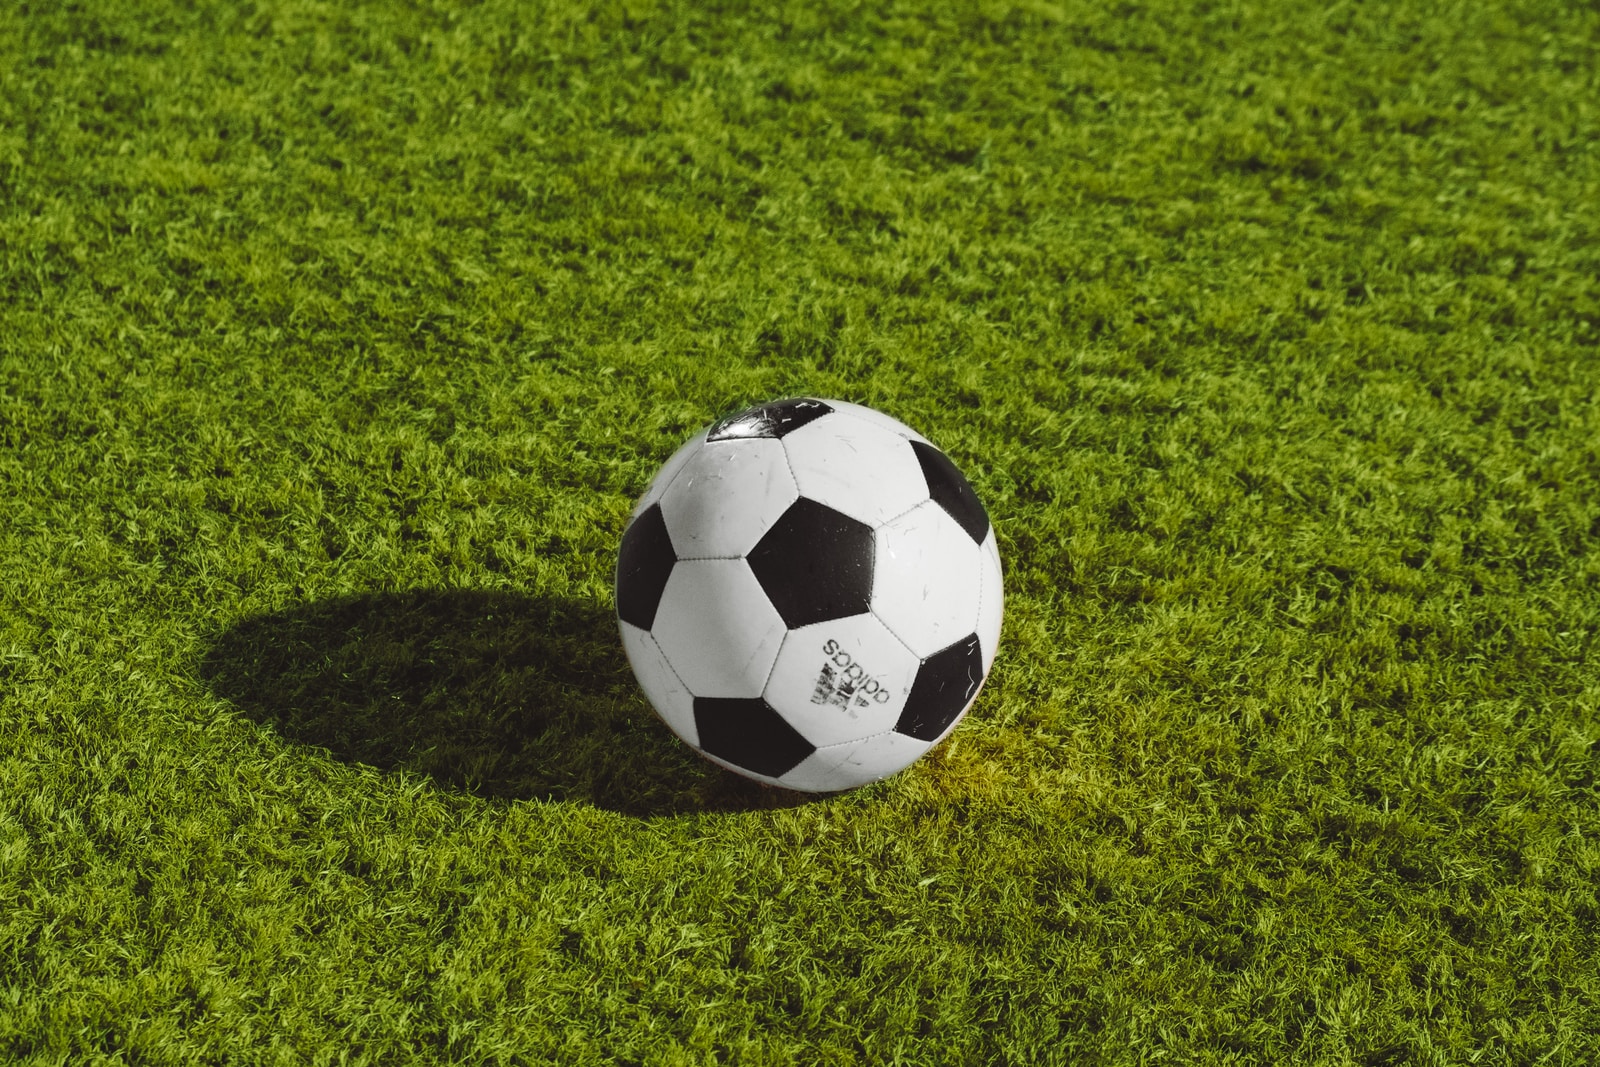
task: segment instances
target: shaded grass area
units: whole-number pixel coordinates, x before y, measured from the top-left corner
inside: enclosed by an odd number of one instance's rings
[[[799,6],[280,3],[0,8],[0,1055],[22,1063],[310,1062],[637,1063],[1592,1063],[1600,1052],[1595,629],[1600,608],[1600,12],[1581,4]],[[1010,598],[1001,656],[973,715],[927,760],[871,789],[799,805],[720,774],[673,741],[630,682],[609,624],[611,559],[631,502],[682,438],[743,403],[799,392],[862,401],[908,421],[954,455],[996,519]]]
[[[537,599],[507,591],[454,589],[367,594],[313,602],[246,619],[216,639],[202,663],[201,674],[212,691],[282,737],[323,749],[342,761],[423,775],[443,785],[487,798],[573,800],[641,816],[793,806],[804,798],[723,773],[677,743],[655,718],[638,715],[638,696],[617,637],[616,616],[594,604],[562,598]]]

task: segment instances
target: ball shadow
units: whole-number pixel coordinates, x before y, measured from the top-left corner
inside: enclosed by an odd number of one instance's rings
[[[762,786],[709,764],[671,734],[649,707],[626,664],[612,612],[592,602],[491,591],[420,591],[360,595],[301,605],[244,620],[221,634],[200,662],[201,676],[214,693],[289,740],[323,748],[342,761],[425,774],[444,786],[487,798],[575,800],[642,817],[794,806],[813,798]]]

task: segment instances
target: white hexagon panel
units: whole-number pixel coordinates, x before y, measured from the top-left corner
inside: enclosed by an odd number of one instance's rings
[[[889,430],[854,417],[834,415],[812,421],[782,438],[800,494],[874,528],[930,498],[928,484],[910,440]]]
[[[851,788],[834,775],[834,771],[847,752],[857,742],[852,742],[830,748],[815,750],[792,769],[772,780],[772,784],[803,792],[831,792]]]
[[[771,438],[735,438],[704,443],[683,465],[661,499],[662,513],[678,559],[737,558],[749,552],[799,495],[782,442]]]
[[[928,440],[904,423],[888,415],[871,408],[856,404],[829,399],[826,403],[839,412],[864,421],[870,424],[889,431],[907,439],[927,443]]]
[[[1002,568],[995,533],[991,527],[980,550],[979,589],[979,609],[976,630],[981,645],[983,668],[986,675],[992,665],[997,650],[1002,624],[1004,601]]]
[[[844,743],[891,730],[900,718],[917,675],[921,661],[871,613],[812,624],[792,630],[786,636],[765,691],[766,702],[810,742],[819,747]]]
[[[699,452],[701,447],[706,441],[709,430],[698,433],[669,457],[636,504],[631,513],[631,518],[636,518],[652,505],[658,503],[672,483],[679,471]]]
[[[816,768],[810,776],[831,783],[827,788],[836,790],[854,788],[877,781],[906,767],[929,750],[934,743],[898,733],[889,733],[830,748],[819,749],[807,760]],[[798,779],[809,768],[803,763],[781,781],[791,788],[805,788],[787,781],[792,776]]]
[[[762,590],[745,560],[679,560],[666,581],[651,629],[654,640],[679,678],[696,698],[753,698],[761,695],[787,629],[783,621]]]
[[[927,657],[973,632],[978,620],[980,588],[980,547],[937,501],[930,500],[877,530],[872,610],[918,657]]]
[[[634,673],[651,704],[671,729],[691,745],[699,745],[694,716],[693,698],[667,661],[650,633],[624,621],[620,623],[624,649]]]

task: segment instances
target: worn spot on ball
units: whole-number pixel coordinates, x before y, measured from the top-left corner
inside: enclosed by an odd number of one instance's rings
[[[708,442],[739,438],[779,438],[833,411],[829,405],[814,399],[798,398],[785,400],[750,408],[721,420],[713,426],[707,437]]]

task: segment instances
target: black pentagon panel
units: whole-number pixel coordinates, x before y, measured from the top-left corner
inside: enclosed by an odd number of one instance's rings
[[[896,731],[924,741],[932,741],[941,735],[960,714],[976,693],[984,677],[979,637],[974,633],[922,661],[903,711],[895,727]]]
[[[873,530],[868,525],[803,496],[792,504],[750,553],[746,559],[768,597],[790,629],[817,622],[860,614],[869,610],[872,590],[874,554]]]
[[[652,626],[661,597],[676,560],[675,554],[659,504],[654,504],[643,512],[632,522],[623,535],[617,561],[616,584],[617,611],[620,619],[647,630]]]
[[[694,713],[701,749],[737,766],[768,777],[778,777],[792,769],[816,749],[762,698],[698,698],[694,699]]]
[[[748,409],[719,421],[709,431],[707,441],[713,441],[740,438],[779,438],[833,411],[830,406],[818,400],[798,398],[778,401]]]
[[[978,543],[983,543],[989,528],[989,519],[975,492],[951,460],[937,448],[919,441],[911,441],[928,486],[931,497]]]

